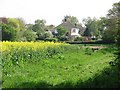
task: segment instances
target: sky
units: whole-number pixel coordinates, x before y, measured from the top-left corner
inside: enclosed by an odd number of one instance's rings
[[[69,15],[77,17],[77,18],[81,24],[82,23],[82,19],[85,18],[89,17],[93,18],[94,17],[98,18],[106,15],[109,9],[111,9],[114,2],[115,3],[119,1],[120,0],[0,0],[0,17],[20,18],[22,18],[24,19],[26,23],[34,23],[34,21],[38,19],[42,19],[46,20],[46,24],[49,25],[53,24],[54,26],[59,25],[64,17],[64,16]]]

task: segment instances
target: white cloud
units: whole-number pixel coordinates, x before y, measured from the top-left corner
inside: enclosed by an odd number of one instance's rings
[[[27,23],[32,23],[37,19],[45,19],[47,22],[47,24],[52,24],[57,25],[61,23],[61,21],[65,15],[72,15],[77,17],[80,21],[80,23],[82,19],[88,17],[88,16],[92,17],[96,17],[105,16],[110,8],[112,8],[112,4],[119,1],[120,0],[1,0],[0,11],[0,16],[3,17],[3,16],[8,17],[21,17],[25,19]]]

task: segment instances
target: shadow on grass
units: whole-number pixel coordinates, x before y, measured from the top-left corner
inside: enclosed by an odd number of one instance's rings
[[[82,80],[77,80],[79,81],[75,84],[71,83],[73,82],[67,81],[63,83],[61,83],[59,84],[54,86],[44,81],[40,81],[39,83],[31,82],[25,82],[20,85],[14,87],[17,87],[17,90],[19,89],[20,90],[24,90],[22,89],[28,88],[32,90],[34,89],[35,90],[35,89],[44,88],[44,90],[49,88],[49,89],[64,88],[120,88],[120,73],[116,66],[112,66],[111,68],[106,68],[99,74],[94,75],[94,77],[92,78],[88,78],[90,79],[84,82],[80,81]],[[6,90],[5,88],[2,90]],[[13,88],[11,89],[13,90]]]
[[[102,73],[94,75],[94,77],[93,78],[89,78],[89,80],[88,80],[84,82],[83,83],[80,79],[74,86],[71,82],[62,83],[58,85],[54,86],[56,87],[60,87],[67,88],[65,87],[76,88],[120,88],[120,73],[116,66],[109,68],[105,68],[102,72]]]

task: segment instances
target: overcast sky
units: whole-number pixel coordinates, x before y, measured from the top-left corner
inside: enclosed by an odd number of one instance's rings
[[[108,10],[112,8],[112,4],[119,1],[120,0],[0,0],[0,17],[13,17],[17,18],[18,17],[22,17],[26,22],[27,23],[35,23],[33,22],[37,19],[45,19],[47,23],[45,24],[50,24],[57,25],[61,23],[61,21],[64,17],[66,15],[76,16],[81,23],[83,18],[87,18],[88,16],[92,17],[96,17],[98,18],[106,15]]]

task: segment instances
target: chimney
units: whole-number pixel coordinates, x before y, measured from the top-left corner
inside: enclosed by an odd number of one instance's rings
[[[76,22],[75,25],[76,26],[77,26]]]
[[[67,22],[67,19],[65,17],[64,21]]]

